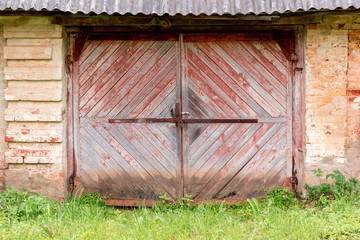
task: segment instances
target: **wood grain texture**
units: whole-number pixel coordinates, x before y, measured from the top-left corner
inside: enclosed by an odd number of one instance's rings
[[[206,41],[206,35],[198,40],[184,42],[184,51],[187,57],[183,65],[182,70],[187,79],[183,80],[183,101],[184,111],[189,112],[188,118],[208,119],[219,118],[229,119],[234,118],[258,118],[260,123],[234,124],[227,123],[221,124],[196,123],[186,127],[189,132],[183,141],[186,149],[185,178],[185,193],[190,194],[196,199],[248,198],[265,194],[263,189],[270,189],[275,186],[281,186],[283,180],[289,174],[291,150],[292,97],[291,92],[291,64],[286,59],[277,43],[270,39],[266,40],[256,39],[219,41],[213,37]]]
[[[78,63],[79,71],[80,99],[80,160],[78,173],[86,190],[100,193],[105,197],[119,199],[156,199],[165,193],[173,200],[177,195],[179,178],[177,170],[178,164],[178,134],[173,123],[109,123],[108,118],[133,118],[144,117],[161,118],[170,117],[170,110],[175,103],[177,97],[175,89],[176,81],[176,55],[174,42],[158,41],[133,41],[129,40],[101,41],[94,40],[87,43]]]
[[[218,199],[237,199],[263,195],[263,190],[282,185],[282,181],[291,173],[292,165],[292,64],[287,60],[278,44],[270,34],[256,35],[187,34],[179,36],[179,41],[162,41],[155,38],[101,39],[87,40],[76,66],[77,86],[73,88],[80,98],[73,103],[78,109],[78,139],[79,159],[77,173],[88,191],[97,192],[110,199],[137,200],[148,199],[155,200],[166,192],[172,200],[190,193],[195,200]],[[178,103],[182,124],[172,122],[171,109],[175,108]],[[160,119],[158,122],[143,119]],[[238,119],[249,119],[242,122]]]

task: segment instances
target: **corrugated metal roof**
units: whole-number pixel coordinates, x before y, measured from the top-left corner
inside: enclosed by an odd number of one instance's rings
[[[97,14],[104,13],[111,14],[116,13],[123,14],[130,13],[135,15],[140,13],[147,14],[157,14],[159,15],[168,14],[172,15],[179,14],[185,15],[192,14],[198,15],[202,13],[209,15],[216,13],[221,15],[227,13],[232,15],[253,13],[257,14],[262,13],[270,14],[274,12],[282,13],[286,11],[290,11],[294,12],[298,10],[321,9],[328,9],[332,10],[338,8],[346,9],[350,7],[360,8],[360,0],[0,0],[0,10],[10,9],[15,10],[28,10],[32,9],[39,10],[57,10],[74,13],[81,12],[86,14],[92,12]]]

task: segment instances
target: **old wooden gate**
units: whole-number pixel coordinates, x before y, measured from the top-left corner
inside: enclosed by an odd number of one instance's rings
[[[287,176],[291,176],[292,160],[291,128],[292,118],[291,65],[271,33],[261,34],[195,34],[155,36],[151,35],[125,35],[124,39],[110,40],[88,40],[78,61],[74,63],[74,81],[78,101],[75,119],[78,133],[76,141],[77,175],[87,191],[100,193],[105,197],[116,199],[157,199],[165,193],[173,200],[186,194],[196,199],[246,198],[262,195],[266,189],[281,185]]]

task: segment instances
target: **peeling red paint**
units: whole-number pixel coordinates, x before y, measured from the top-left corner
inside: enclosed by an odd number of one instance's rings
[[[31,130],[29,129],[21,129],[21,134],[26,135],[30,134]]]
[[[31,156],[46,156],[52,151],[48,150],[35,150],[17,149],[10,149],[6,152],[11,154],[11,157],[24,156],[22,157]]]
[[[350,97],[348,98],[349,102],[353,102],[359,97]]]
[[[60,137],[50,137],[49,140],[51,142],[56,142],[60,140]]]
[[[14,141],[14,137],[9,137],[5,136],[5,141],[8,142],[13,142]]]
[[[110,161],[110,155],[105,153],[103,153],[102,156],[103,159],[108,161],[109,159]]]
[[[36,110],[31,112],[31,114],[40,114],[40,109],[38,109]]]
[[[351,89],[347,89],[346,92],[348,96],[360,96],[360,90],[356,89],[357,90]]]
[[[103,167],[108,168],[108,166],[104,160],[101,160],[100,163]]]

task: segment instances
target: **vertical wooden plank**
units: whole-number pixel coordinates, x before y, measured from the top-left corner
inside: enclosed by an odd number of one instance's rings
[[[79,91],[80,87],[79,78],[79,61],[73,63],[73,113],[74,121],[73,119],[73,124],[74,152],[74,172],[78,175],[77,171],[80,167],[81,169],[80,152],[80,144],[79,146],[80,140],[80,127],[79,108],[80,96]]]
[[[287,79],[288,77],[287,94],[287,109],[286,107],[287,113],[286,112],[287,124],[287,163],[286,174],[288,177],[292,177],[293,161],[293,145],[292,141],[293,129],[293,124],[292,120],[293,116],[293,103],[292,98],[293,100],[292,81],[293,76],[292,72],[293,62],[289,61],[287,63],[287,70],[288,74]]]
[[[180,104],[180,113],[188,109],[187,102],[183,102],[187,97],[187,90],[186,81],[187,77],[186,60],[186,53],[183,40],[183,36],[181,33],[179,36],[179,41],[177,44],[177,65],[178,71],[177,78],[176,91],[178,98],[177,102],[181,103]],[[184,197],[186,189],[187,183],[186,184],[187,176],[187,168],[183,165],[187,165],[187,154],[188,125],[183,127],[177,127],[178,139],[178,145],[179,147],[178,152],[178,156],[179,162],[178,169],[179,173],[178,176],[180,176],[179,181],[179,198]]]
[[[66,128],[67,136],[67,176],[66,176],[69,184],[70,192],[74,186],[74,179],[75,175],[74,170],[75,166],[74,165],[74,125],[74,112],[73,110],[74,106],[73,99],[74,101],[73,92],[73,83],[75,79],[73,75],[74,69],[74,64],[67,62],[67,64],[71,64],[68,68],[72,70],[68,73],[67,84],[67,124]]]
[[[301,26],[295,33],[295,52],[297,56],[297,60],[294,71],[293,82],[293,92],[294,94],[293,99],[294,103],[293,118],[293,152],[294,158],[293,175],[297,177],[298,183],[298,189],[302,190],[303,185],[304,183],[303,178],[304,172],[303,168],[304,156],[304,117],[304,97],[303,93],[304,87],[304,78],[303,71],[305,58],[304,54],[305,34],[305,29]]]

